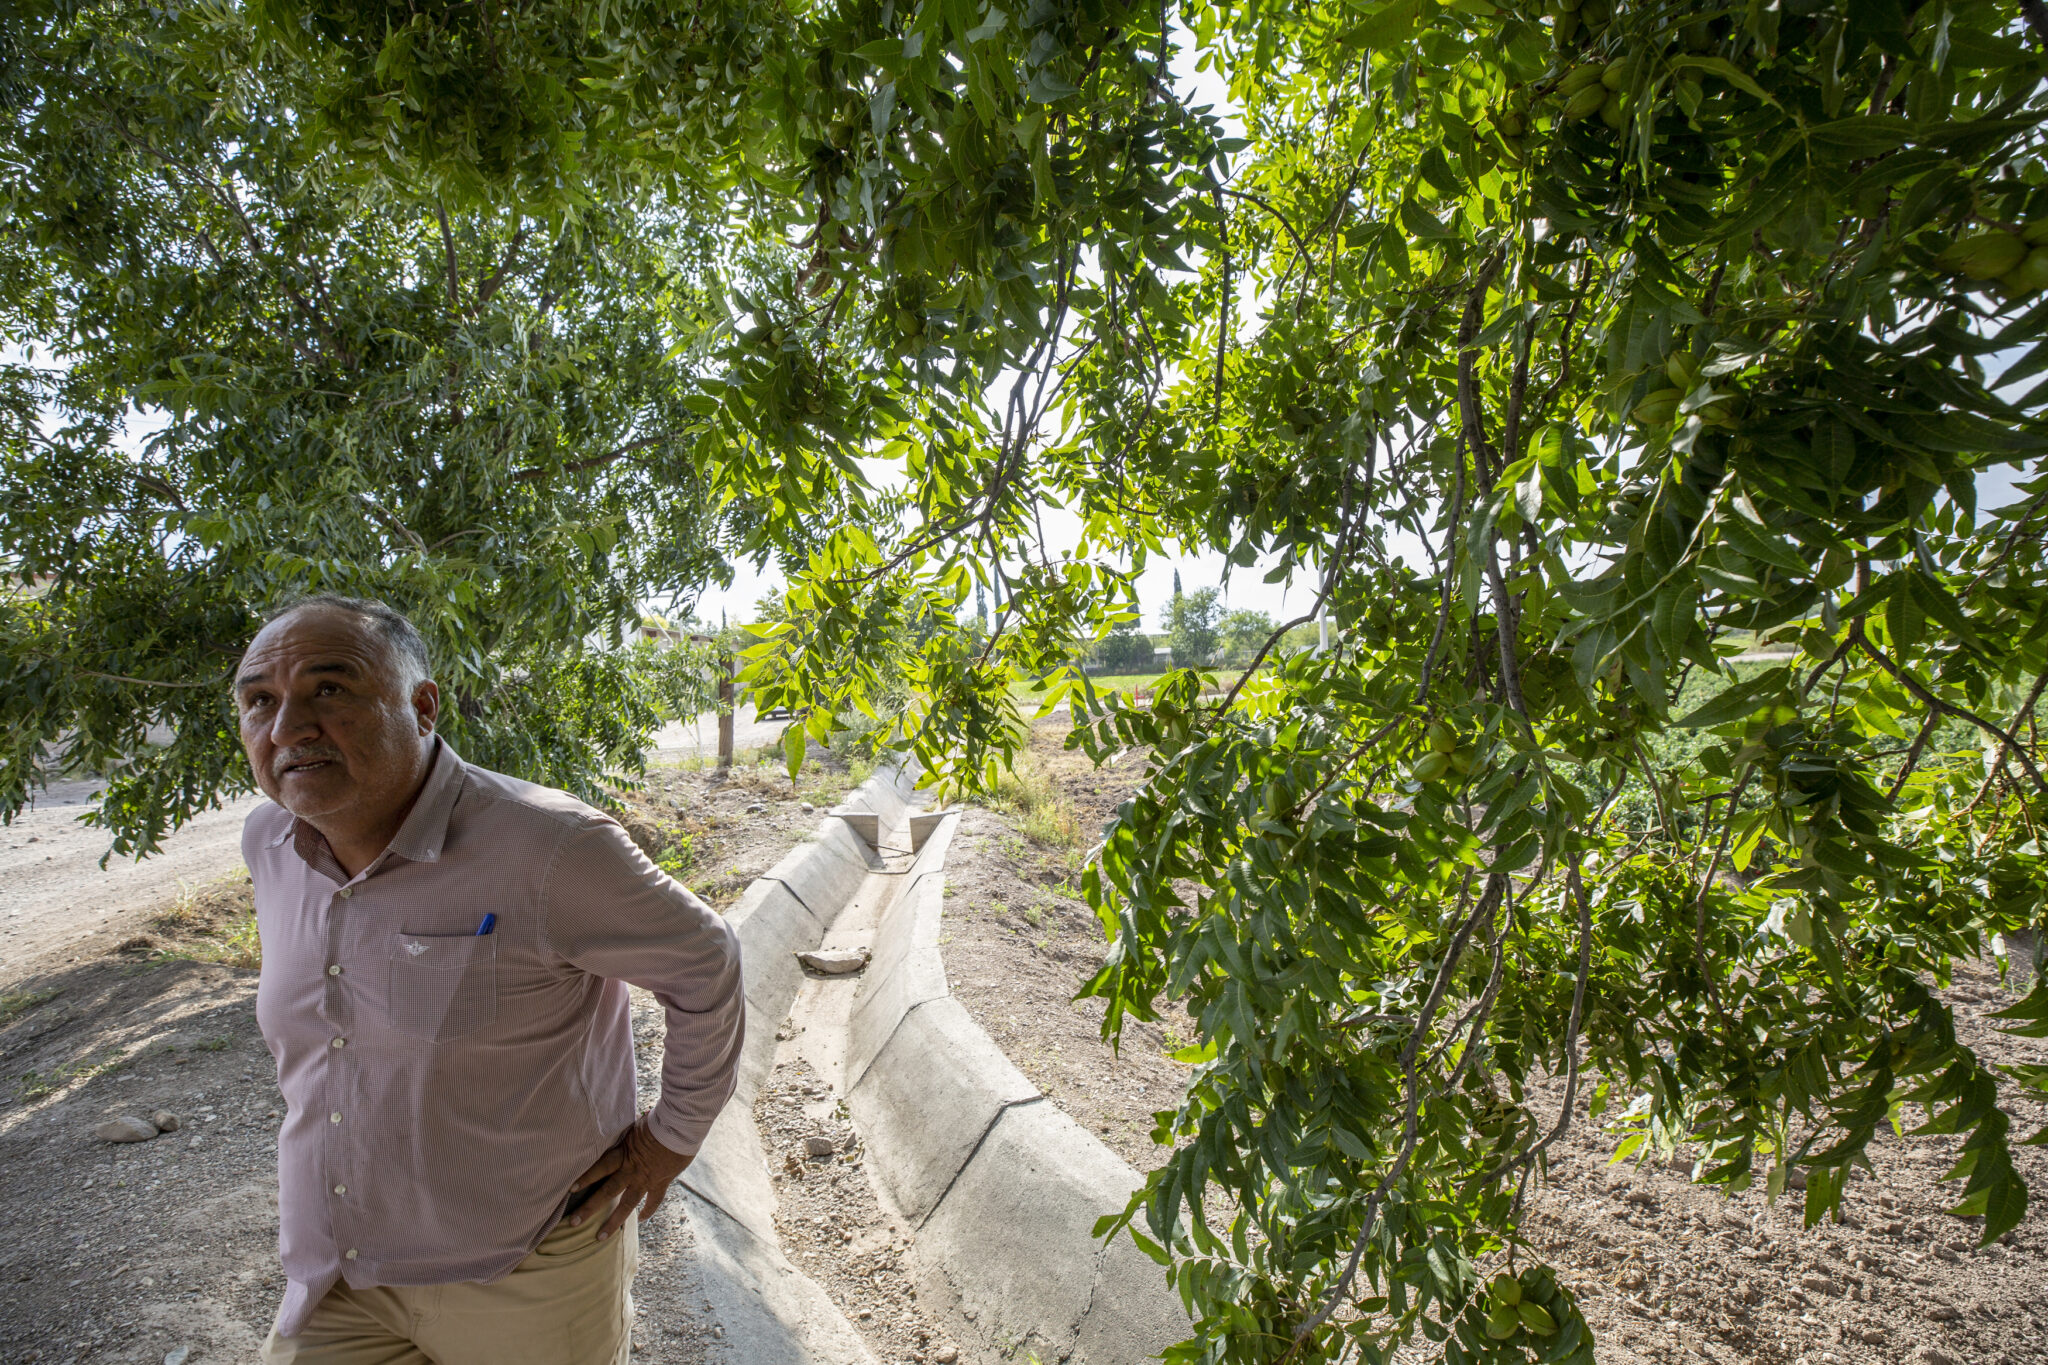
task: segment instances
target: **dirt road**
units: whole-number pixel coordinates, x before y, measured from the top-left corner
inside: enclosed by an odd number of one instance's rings
[[[36,805],[0,831],[0,982],[17,979],[32,968],[57,966],[96,939],[121,933],[136,914],[161,905],[183,884],[203,884],[240,868],[240,835],[244,819],[260,798],[248,795],[198,817],[165,840],[162,853],[139,862],[117,856],[98,866],[110,843],[108,832],[79,822],[98,790],[97,784],[78,782],[53,785]]]

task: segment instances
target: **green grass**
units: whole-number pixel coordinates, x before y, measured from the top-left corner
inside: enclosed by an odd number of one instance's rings
[[[18,1016],[55,998],[59,992],[55,990],[37,992],[28,991],[0,994],[0,1025],[5,1025]]]
[[[19,1095],[24,1100],[40,1099],[77,1081],[88,1080],[94,1076],[119,1071],[128,1065],[129,1059],[121,1056],[111,1056],[95,1061],[84,1059],[59,1065],[46,1074],[33,1071],[25,1073],[19,1078]]]

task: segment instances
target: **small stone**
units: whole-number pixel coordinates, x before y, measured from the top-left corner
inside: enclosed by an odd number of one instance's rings
[[[1818,1294],[1831,1295],[1836,1292],[1836,1286],[1829,1277],[1819,1274],[1807,1274],[1800,1277],[1798,1282],[1802,1289]]]
[[[828,1156],[834,1153],[836,1149],[836,1142],[828,1136],[820,1135],[813,1135],[805,1138],[805,1148],[809,1155],[816,1157]]]
[[[130,1143],[147,1141],[159,1136],[159,1130],[148,1120],[130,1114],[106,1121],[96,1126],[93,1131],[96,1136],[105,1141],[117,1143]]]
[[[1914,1354],[1912,1358],[1914,1365],[1960,1365],[1954,1357],[1936,1347],[1922,1345]]]
[[[813,803],[806,801],[800,803],[800,809],[802,813],[807,814],[814,813],[816,808]]]
[[[1888,1337],[1885,1331],[1882,1327],[1870,1327],[1859,1330],[1852,1330],[1857,1339],[1867,1345],[1882,1345]]]
[[[1933,1321],[1942,1322],[1956,1321],[1962,1316],[1959,1310],[1949,1305],[1936,1305],[1926,1311],[1926,1317]]]
[[[174,1113],[167,1110],[157,1110],[150,1115],[150,1121],[161,1132],[174,1132],[180,1127],[180,1118]]]
[[[756,815],[764,813],[766,808],[764,804],[759,802],[755,802],[749,804],[745,809],[745,813],[751,815]]]
[[[1960,1255],[1949,1247],[1937,1245],[1933,1249],[1932,1254],[1939,1259],[1951,1263],[1958,1263],[1961,1259]]]
[[[162,1365],[184,1365],[190,1353],[190,1346],[181,1345],[171,1350],[164,1355]]]
[[[868,964],[869,956],[867,950],[821,949],[797,953],[800,963],[807,968],[828,975],[844,975],[860,971]]]
[[[953,1365],[959,1358],[958,1348],[949,1344],[940,1347],[934,1354],[933,1358],[937,1365]]]

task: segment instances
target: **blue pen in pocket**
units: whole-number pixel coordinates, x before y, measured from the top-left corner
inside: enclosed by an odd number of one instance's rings
[[[476,936],[486,936],[493,932],[496,919],[495,913],[487,913],[483,918],[476,931]]]

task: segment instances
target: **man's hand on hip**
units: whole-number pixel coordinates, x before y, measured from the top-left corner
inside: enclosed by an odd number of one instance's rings
[[[598,1232],[598,1240],[605,1240],[638,1209],[643,1220],[650,1218],[662,1203],[668,1186],[691,1164],[693,1157],[677,1154],[652,1135],[644,1114],[570,1186],[572,1195],[585,1193],[567,1221],[576,1227],[615,1196],[623,1196]]]

